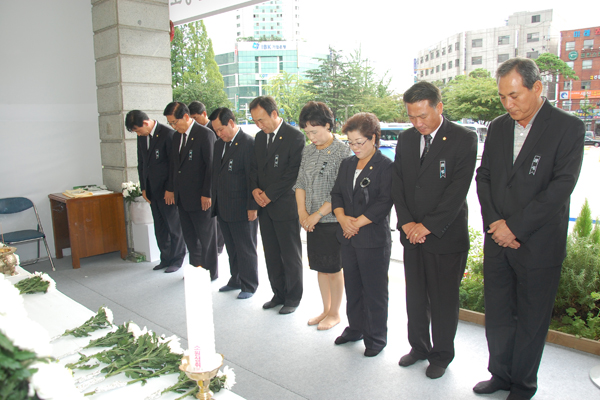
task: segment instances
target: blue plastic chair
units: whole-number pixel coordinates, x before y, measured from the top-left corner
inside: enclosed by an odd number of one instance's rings
[[[55,269],[46,238],[36,207],[32,201],[24,197],[0,198],[0,214],[14,214],[24,212],[32,207],[37,219],[37,229],[29,229],[3,233],[3,242],[7,245],[11,245],[37,241],[38,247],[38,257],[34,259],[19,263],[22,265],[27,265],[37,263],[40,259],[44,259],[47,257],[40,257],[40,241],[43,240],[53,271],[55,271]]]

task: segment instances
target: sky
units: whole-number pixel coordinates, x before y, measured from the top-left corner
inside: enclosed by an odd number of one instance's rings
[[[392,79],[391,88],[401,94],[413,84],[413,60],[420,49],[436,43],[448,36],[465,31],[505,26],[509,16],[515,12],[553,9],[553,19],[558,30],[585,28],[599,26],[600,2],[592,0],[585,2],[571,2],[563,0],[505,0],[498,2],[490,2],[467,0],[442,1],[438,0],[408,2],[389,0],[300,0],[302,36],[309,42],[315,42],[341,50],[348,55],[356,49],[360,48],[364,57],[368,58],[376,73],[381,76],[387,72]],[[208,18],[204,20],[216,54],[233,51],[236,32],[235,11]]]

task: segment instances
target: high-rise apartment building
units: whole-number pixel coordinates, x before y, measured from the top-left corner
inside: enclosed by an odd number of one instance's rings
[[[287,41],[295,41],[299,39],[301,34],[300,13],[300,0],[274,0],[243,8],[236,11],[236,34],[238,38],[244,38],[247,40],[258,40],[263,38]]]
[[[439,81],[446,83],[458,75],[465,75],[478,68],[487,69],[493,77],[498,65],[515,56],[525,57],[535,59],[541,54],[547,52],[558,54],[559,31],[554,32],[552,24],[552,9],[533,12],[519,12],[510,16],[505,26],[472,31],[467,31],[452,35],[438,42],[419,51],[414,63],[415,81],[425,80],[430,82]]]
[[[600,135],[600,27],[587,28],[561,31],[561,53],[560,58],[564,61],[574,70],[579,80],[566,80],[561,76],[559,82],[559,94],[558,107],[576,114],[584,121],[587,130],[595,131],[596,135]]]

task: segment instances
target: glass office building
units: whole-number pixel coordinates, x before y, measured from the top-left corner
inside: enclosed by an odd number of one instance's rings
[[[328,54],[326,49],[318,49],[314,46],[305,42],[287,41],[270,42],[236,42],[234,52],[217,55],[215,59],[223,76],[226,94],[236,110],[243,110],[255,97],[265,94],[262,87],[267,84],[269,79],[285,71],[291,74],[296,74],[302,79],[307,79],[306,72],[319,66],[319,61],[315,58],[324,58]]]

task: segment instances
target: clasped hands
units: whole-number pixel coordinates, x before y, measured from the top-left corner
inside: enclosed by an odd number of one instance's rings
[[[508,247],[513,249],[517,249],[520,247],[520,243],[516,240],[516,236],[515,236],[507,225],[505,219],[500,219],[490,224],[489,227],[488,233],[492,234],[492,238],[499,246],[504,247]]]
[[[353,217],[344,215],[345,216],[338,217],[338,221],[342,228],[343,232],[343,236],[348,239],[358,234],[359,230],[358,222],[358,218]]]
[[[201,196],[201,200],[202,208],[203,211],[207,211],[211,206],[212,201],[210,197]],[[165,194],[164,199],[166,204],[169,205],[173,205],[175,204],[174,197],[174,192],[166,191],[165,190]]]
[[[318,213],[314,213],[310,215],[305,211],[299,211],[299,220],[302,227],[306,232],[313,232],[314,230],[315,225],[320,221],[321,217]]]
[[[257,188],[252,191],[252,194],[254,198],[254,199],[259,206],[265,208],[271,201],[268,197],[265,192],[258,188]]]
[[[422,223],[410,222],[403,225],[402,229],[406,235],[407,240],[413,245],[417,244],[421,244],[425,242],[427,235],[431,233]]]

